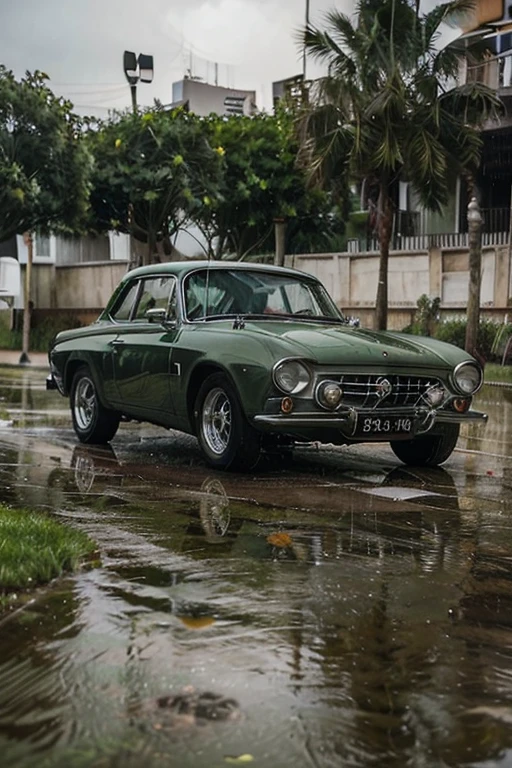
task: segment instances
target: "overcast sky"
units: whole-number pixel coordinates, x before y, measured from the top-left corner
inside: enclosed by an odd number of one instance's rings
[[[123,73],[122,58],[125,49],[154,55],[155,76],[153,84],[139,84],[138,103],[150,105],[156,97],[166,104],[172,101],[172,82],[182,79],[187,70],[213,84],[217,61],[219,85],[256,90],[258,106],[271,108],[271,82],[302,72],[302,57],[296,39],[296,31],[304,25],[306,0],[0,0],[0,62],[20,76],[27,70],[40,69],[49,75],[53,91],[70,98],[78,112],[106,116],[109,108],[121,109],[130,105],[129,89]],[[335,7],[350,14],[354,0],[310,0],[310,19],[321,26],[325,11]]]

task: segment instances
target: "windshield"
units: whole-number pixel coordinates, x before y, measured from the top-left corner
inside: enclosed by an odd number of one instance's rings
[[[234,268],[201,270],[193,273],[186,278],[184,288],[186,316],[189,321],[213,316],[256,315],[264,319],[277,315],[286,316],[298,315],[343,322],[343,317],[322,285],[314,279],[301,275],[285,275],[266,272],[244,270]]]

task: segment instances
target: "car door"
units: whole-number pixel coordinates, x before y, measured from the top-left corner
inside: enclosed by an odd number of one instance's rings
[[[172,422],[173,406],[170,383],[171,353],[177,334],[175,311],[176,281],[175,276],[162,274],[150,276],[140,279],[133,307],[127,320],[119,319],[118,334],[112,342],[112,363],[117,401],[127,414],[167,425]]]

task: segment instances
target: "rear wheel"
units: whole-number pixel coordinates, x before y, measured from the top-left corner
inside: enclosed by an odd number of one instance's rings
[[[438,429],[438,434],[428,435],[405,441],[391,441],[390,445],[394,453],[401,461],[410,466],[436,466],[447,460],[455,448],[459,436],[460,424],[442,424]]]
[[[70,402],[73,425],[76,434],[81,442],[95,444],[106,444],[113,438],[117,431],[121,416],[116,412],[104,407],[100,401],[97,390],[88,366],[84,365],[77,369],[73,378],[70,395]]]
[[[261,447],[261,436],[246,420],[236,391],[227,376],[220,373],[210,375],[203,383],[196,398],[194,411],[196,422],[197,436],[202,450],[209,464],[215,468],[249,471],[255,467],[260,457]]]

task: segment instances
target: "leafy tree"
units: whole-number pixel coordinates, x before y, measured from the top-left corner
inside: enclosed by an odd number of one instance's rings
[[[47,76],[40,72],[28,73],[19,82],[10,71],[0,65],[0,242],[14,235],[35,230],[73,233],[81,228],[85,220],[88,204],[90,159],[81,139],[79,119],[72,113],[72,103],[54,95],[47,85]]]
[[[90,227],[99,231],[113,229],[130,233],[138,240],[147,243],[144,263],[151,263],[156,257],[157,243],[162,243],[166,253],[172,253],[171,238],[186,223],[197,208],[207,206],[216,193],[221,177],[223,152],[210,143],[210,131],[208,122],[180,109],[169,111],[157,106],[142,113],[124,113],[96,126],[91,125],[87,135],[88,144],[94,156],[93,185],[91,200],[93,214]]]
[[[4,67],[0,65],[0,242],[16,234],[27,233],[28,255],[25,283],[22,363],[28,360],[30,321],[30,283],[32,252],[32,235],[33,231],[73,233],[83,228],[88,206],[90,158],[82,140],[80,120],[71,111],[71,103],[54,95],[47,85],[47,76],[40,72],[28,73],[19,81]]]
[[[210,116],[209,123],[212,130],[212,141],[224,155],[224,173],[218,194],[196,210],[193,218],[209,243],[210,253],[219,257],[225,253],[234,254],[239,260],[257,250],[261,253],[271,251],[274,246],[274,220],[284,219],[287,223],[287,250],[295,252],[311,248],[330,233],[333,221],[331,197],[322,191],[308,188],[306,173],[296,165],[298,145],[294,130],[293,116],[283,111],[275,116],[261,114],[253,117],[232,117]]]
[[[327,73],[319,82],[318,91],[311,94],[311,103],[302,120],[302,157],[309,165],[315,182],[322,185],[345,178],[366,182],[377,190],[377,229],[380,246],[380,260],[376,308],[376,328],[385,329],[387,322],[388,284],[388,260],[394,213],[394,196],[398,180],[409,181],[425,208],[438,212],[447,201],[450,177],[460,174],[471,175],[478,166],[481,142],[478,128],[499,109],[500,103],[489,88],[480,83],[474,82],[459,86],[453,85],[462,53],[449,48],[439,50],[437,46],[441,24],[458,22],[473,6],[472,0],[453,0],[443,3],[427,14],[420,14],[417,0],[359,0],[355,21],[334,9],[327,16],[328,28],[324,31],[310,26],[304,31],[303,42],[310,56],[327,66]]]

